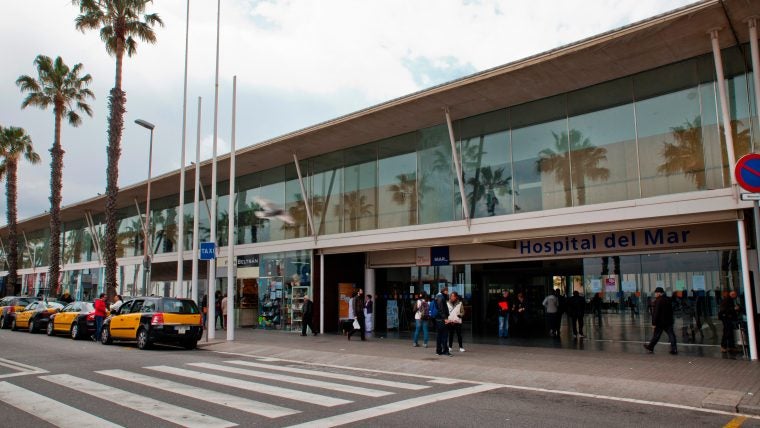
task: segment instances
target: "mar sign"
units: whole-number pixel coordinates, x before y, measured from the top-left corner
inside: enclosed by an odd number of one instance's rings
[[[760,192],[760,154],[754,153],[750,153],[742,157],[737,161],[734,173],[738,184],[747,191],[754,193]]]
[[[215,242],[200,242],[200,260],[213,260],[216,258],[215,249]]]

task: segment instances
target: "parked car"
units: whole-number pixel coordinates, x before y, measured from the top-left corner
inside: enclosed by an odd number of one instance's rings
[[[160,297],[136,297],[124,302],[120,309],[105,320],[101,334],[100,340],[102,344],[111,344],[113,340],[126,341],[136,341],[139,349],[148,349],[154,343],[178,344],[187,349],[194,349],[203,332],[201,314],[199,309],[193,300],[187,299]]]
[[[58,312],[51,315],[48,323],[46,332],[50,336],[63,333],[69,334],[72,339],[80,339],[91,336],[95,334],[94,307],[93,302],[79,301],[75,301],[68,304]]]
[[[8,296],[0,299],[0,329],[8,329],[11,325],[11,314],[17,311],[21,311],[25,307],[38,299],[27,296]]]
[[[51,315],[57,312],[64,307],[61,303],[55,302],[50,302],[39,300],[31,303],[25,307],[22,311],[18,311],[11,314],[11,328],[14,332],[21,328],[26,328],[31,333],[36,333],[46,326]]]

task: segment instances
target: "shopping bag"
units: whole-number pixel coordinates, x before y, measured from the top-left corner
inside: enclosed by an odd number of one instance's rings
[[[353,327],[355,330],[359,330],[360,329],[360,325],[357,319],[354,319],[353,323]]]

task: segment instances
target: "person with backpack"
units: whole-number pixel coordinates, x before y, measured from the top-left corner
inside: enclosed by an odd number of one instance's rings
[[[447,328],[449,313],[447,302],[447,288],[445,287],[436,295],[433,306],[431,304],[431,311],[430,315],[432,319],[435,319],[436,325],[436,334],[437,338],[436,349],[436,354],[440,356],[444,355],[453,356],[448,347],[448,336]]]
[[[419,347],[418,341],[420,330],[423,332],[423,344],[426,349],[428,347],[430,310],[430,304],[428,301],[428,295],[423,291],[420,296],[420,298],[416,301],[414,314],[415,322],[415,331],[413,337],[413,347]]]

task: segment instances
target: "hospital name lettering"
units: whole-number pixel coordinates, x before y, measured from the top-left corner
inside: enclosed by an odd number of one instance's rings
[[[548,254],[555,255],[574,252],[636,248],[637,246],[646,247],[687,244],[691,230],[666,231],[661,228],[635,231],[615,232],[603,235],[593,235],[582,237],[568,237],[552,240],[542,240],[538,242],[529,240],[519,240],[520,255],[533,255]]]

